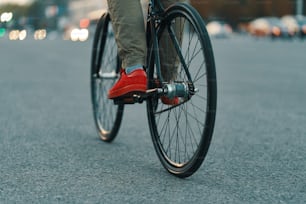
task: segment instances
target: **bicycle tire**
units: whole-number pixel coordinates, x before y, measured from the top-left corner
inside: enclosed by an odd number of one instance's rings
[[[184,29],[178,29],[184,31],[180,47],[182,55],[188,67],[188,71],[182,70],[182,60],[179,64],[176,79],[178,81],[190,81],[190,77],[192,78],[191,83],[200,90],[187,102],[172,108],[163,104],[157,97],[152,97],[147,100],[147,113],[151,135],[154,147],[159,159],[166,170],[178,177],[186,177],[190,176],[198,170],[207,154],[213,133],[216,113],[217,93],[216,71],[212,46],[204,22],[196,10],[188,4],[182,3],[177,3],[166,9],[161,22],[157,29],[157,33],[159,44],[161,40],[161,36],[170,36],[170,34],[163,35],[164,32],[168,32],[170,26],[184,26]],[[151,44],[148,60],[148,74],[149,82],[148,87],[152,88],[156,87],[155,82],[157,77],[155,63],[154,50]],[[170,39],[166,42],[172,43]]]
[[[110,15],[106,12],[99,20],[96,27],[92,48],[91,67],[91,73],[90,77],[91,85],[91,98],[95,125],[98,133],[101,139],[106,142],[111,142],[116,136],[119,130],[121,124],[124,108],[124,104],[115,105],[112,100],[108,99],[107,95],[108,91],[118,79],[119,75],[120,61],[118,55],[117,46],[114,38],[114,34],[112,30]]]

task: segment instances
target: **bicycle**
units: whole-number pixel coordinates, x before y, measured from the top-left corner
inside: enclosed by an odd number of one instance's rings
[[[142,95],[135,94],[129,98],[112,101],[107,98],[107,93],[119,77],[120,63],[110,17],[107,12],[102,15],[97,24],[93,42],[91,64],[91,95],[93,112],[96,128],[101,139],[106,142],[112,142],[117,135],[121,123],[125,105],[146,102],[148,120],[152,141],[159,160],[167,171],[181,178],[190,176],[199,169],[208,151],[213,133],[216,113],[217,93],[216,71],[212,46],[203,20],[199,14],[191,5],[184,3],[176,3],[165,9],[158,0],[150,0],[147,17],[147,65],[146,70],[148,78],[148,91]],[[162,74],[160,47],[169,45],[175,55],[175,79],[165,79]],[[164,105],[160,99],[163,95],[170,98],[179,97],[180,103],[176,105]]]

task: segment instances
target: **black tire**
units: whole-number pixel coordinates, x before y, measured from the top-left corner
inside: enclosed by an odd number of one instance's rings
[[[121,122],[123,114],[124,106],[123,104],[115,105],[112,100],[108,99],[107,95],[108,91],[113,85],[119,77],[119,64],[117,46],[115,41],[110,19],[109,14],[105,13],[98,22],[95,33],[92,50],[91,69],[91,74],[90,78],[91,84],[91,94],[93,113],[95,124],[99,135],[102,140],[107,142],[111,142],[116,136],[120,127]]]
[[[171,107],[162,103],[161,100],[151,97],[147,102],[147,111],[151,135],[156,152],[163,166],[171,173],[179,177],[187,177],[193,174],[201,165],[208,151],[213,133],[216,113],[217,90],[215,64],[212,47],[204,22],[198,13],[190,5],[178,3],[172,6],[167,9],[163,20],[158,28],[157,32],[159,40],[164,32],[168,32],[168,27],[179,26],[184,26],[184,29],[177,29],[184,32],[180,45],[182,55],[189,71],[184,71],[181,59],[178,68],[178,73],[175,81],[191,82],[198,91],[190,100],[175,107]],[[148,60],[148,67],[149,87],[152,88],[156,86],[154,80],[157,76],[154,63],[154,49],[151,49]],[[172,43],[169,37],[168,43]],[[163,39],[163,45],[166,40]],[[168,34],[166,36],[172,35]]]

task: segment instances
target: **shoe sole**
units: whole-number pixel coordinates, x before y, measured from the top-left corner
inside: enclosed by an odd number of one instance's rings
[[[147,87],[146,85],[141,84],[136,84],[132,85],[126,86],[108,95],[108,98],[111,99],[122,98],[129,97],[136,93],[146,93]]]

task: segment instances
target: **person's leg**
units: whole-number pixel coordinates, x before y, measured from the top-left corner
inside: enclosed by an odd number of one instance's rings
[[[161,68],[161,72],[163,77],[165,81],[170,81],[175,80],[177,73],[177,69],[179,61],[177,54],[169,35],[168,36],[168,32],[164,32],[161,38],[160,43],[160,52]],[[172,26],[174,30],[176,37],[180,43],[182,41],[183,33],[184,23],[179,21],[176,21]],[[185,0],[161,0],[162,3],[164,7],[165,8],[169,7],[172,4],[178,2],[185,2]]]
[[[146,54],[146,37],[144,24],[144,20],[140,0],[108,0],[108,5],[115,34],[117,45],[118,45],[119,55],[122,60],[122,67],[123,69],[137,65],[145,66]]]
[[[113,87],[108,91],[108,98],[113,99],[123,97],[129,97],[135,93],[145,93],[147,88],[147,79],[146,74],[143,68],[146,58],[146,37],[144,25],[144,20],[140,0],[108,0],[109,11],[112,22],[120,57],[122,61],[122,69],[120,73],[121,75],[119,79]]]

